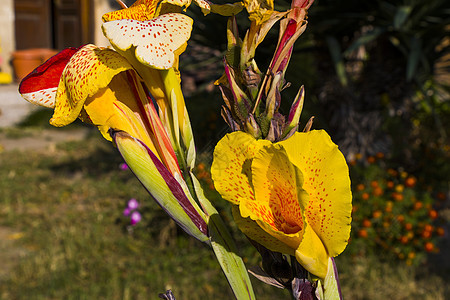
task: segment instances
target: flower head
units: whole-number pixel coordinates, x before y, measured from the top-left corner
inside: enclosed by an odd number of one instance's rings
[[[22,81],[19,90],[26,100],[55,109],[50,123],[55,126],[64,126],[79,118],[83,121],[96,126],[107,140],[114,141],[130,167],[158,202],[186,231],[200,240],[207,241],[207,233],[206,216],[195,201],[188,188],[183,176],[190,176],[186,171],[186,158],[193,160],[193,139],[190,140],[189,154],[178,150],[182,148],[172,134],[181,130],[174,121],[182,118],[175,118],[177,109],[158,113],[147,84],[143,84],[140,70],[150,70],[148,74],[155,74],[159,65],[169,69],[166,73],[175,74],[172,67],[167,62],[176,60],[178,46],[170,47],[171,42],[183,45],[189,37],[192,23],[189,17],[174,13],[169,13],[142,23],[132,31],[152,38],[161,34],[172,35],[164,49],[157,47],[144,37],[124,40],[136,44],[136,52],[120,52],[88,45],[78,48],[66,49],[40,66]],[[158,90],[164,90],[164,97],[172,101],[172,107],[179,106],[182,113],[186,113],[184,102],[172,95],[167,96],[164,81],[153,81],[152,84],[160,84]],[[181,90],[178,79],[171,83],[171,88]],[[120,34],[117,28],[107,27],[110,34]],[[178,19],[183,25],[182,30],[177,30],[179,24]],[[190,122],[186,116],[182,122]],[[139,44],[144,39],[148,44]],[[139,59],[146,62],[146,65],[140,63]],[[130,31],[122,31],[126,36]],[[120,36],[117,43],[122,43]],[[182,162],[183,171],[179,168]]]
[[[131,212],[131,209],[127,207],[123,210],[123,215],[125,216],[129,216]]]
[[[139,206],[139,205],[138,201],[134,198],[133,198],[128,201],[127,206],[130,210],[136,210]]]
[[[277,143],[272,143],[266,140],[255,140],[251,135],[241,132],[233,132],[220,141],[215,149],[213,165],[211,170],[216,188],[224,198],[234,204],[234,217],[239,227],[247,236],[273,251],[294,255],[307,270],[321,278],[325,278],[328,268],[329,257],[333,257],[341,253],[346,247],[350,232],[351,210],[351,194],[348,170],[344,157],[325,131],[313,131],[306,133],[295,133],[290,139]]]
[[[131,215],[130,220],[130,224],[133,226],[137,224],[137,223],[141,221],[141,215],[138,211],[134,211]]]

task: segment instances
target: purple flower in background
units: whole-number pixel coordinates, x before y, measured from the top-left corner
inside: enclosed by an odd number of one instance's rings
[[[128,206],[127,206],[130,210],[134,210],[138,208],[139,206],[139,204],[137,200],[133,198],[128,201]]]
[[[129,167],[128,166],[126,163],[121,163],[119,166],[120,170],[128,170]]]
[[[130,224],[133,226],[137,224],[137,223],[141,221],[141,215],[137,210],[139,206],[139,205],[138,201],[134,198],[133,198],[129,200],[127,204],[127,207],[124,209],[123,214],[126,217],[130,217]]]
[[[128,207],[124,209],[123,214],[125,216],[129,216],[131,212],[130,207],[129,209]]]
[[[141,219],[141,215],[138,211],[134,211],[131,215],[131,222],[130,220],[131,225],[134,225],[138,223]]]

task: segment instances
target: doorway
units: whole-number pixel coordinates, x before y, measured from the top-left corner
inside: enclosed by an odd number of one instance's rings
[[[15,29],[16,49],[20,50],[34,48],[47,48],[60,50],[67,47],[76,47],[93,41],[92,21],[93,1],[85,0],[14,0],[15,18]]]

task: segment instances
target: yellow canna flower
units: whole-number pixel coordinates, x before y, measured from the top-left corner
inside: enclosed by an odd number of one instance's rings
[[[272,143],[266,140],[256,140],[249,134],[239,131],[227,135],[217,144],[214,154],[214,159],[211,171],[215,186],[223,198],[234,204],[233,212],[237,225],[247,236],[271,250],[292,255],[311,273],[323,279],[327,276],[329,259],[341,253],[347,245],[350,232],[351,212],[351,194],[348,170],[344,157],[324,130],[316,130],[305,133],[297,132],[289,139],[276,143]]]

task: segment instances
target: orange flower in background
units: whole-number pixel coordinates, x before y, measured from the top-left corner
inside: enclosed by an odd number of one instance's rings
[[[382,212],[379,210],[375,211],[373,214],[373,218],[375,218],[376,219],[381,217],[382,216]]]
[[[436,196],[439,200],[444,201],[446,199],[446,195],[444,193],[440,192],[438,192]]]
[[[437,235],[439,236],[443,236],[445,235],[445,231],[444,228],[440,227],[437,227],[436,230]]]
[[[376,187],[375,189],[374,187],[373,194],[375,196],[379,196],[383,195],[384,192],[382,188],[378,187]]]
[[[395,170],[391,168],[390,167],[387,171],[388,174],[394,177],[396,177],[398,174],[399,173]]]
[[[435,248],[433,243],[432,242],[429,242],[425,243],[424,247],[427,252],[432,252]]]
[[[364,219],[363,224],[363,226],[367,228],[371,227],[372,224],[370,220],[366,219]]]
[[[414,210],[419,210],[423,207],[423,203],[421,201],[417,201],[416,203],[415,201],[413,208],[414,206]]]
[[[431,224],[426,224],[424,227],[424,231],[432,232],[434,228]]]
[[[400,238],[400,242],[403,244],[406,244],[410,241],[409,240],[407,236],[401,236]]]
[[[379,151],[376,155],[377,158],[380,159],[384,158],[385,154],[384,156],[384,153],[380,152]]]
[[[405,219],[403,215],[398,215],[396,219],[397,219],[398,222],[403,222]]]
[[[200,171],[206,170],[205,169],[205,164],[203,163],[199,163],[197,166],[197,170]]]
[[[412,230],[413,226],[411,223],[406,223],[405,225],[405,229],[408,230]]]
[[[405,183],[406,186],[409,187],[414,187],[416,185],[417,181],[415,177],[409,176],[411,177],[406,178]]]
[[[432,233],[429,231],[424,230],[421,235],[424,239],[429,239],[431,237]]]
[[[438,212],[435,210],[430,210],[428,214],[430,218],[434,220],[435,218],[436,220],[438,216]]]
[[[370,156],[367,158],[367,162],[370,164],[376,163],[375,162],[376,160],[374,156]]]
[[[367,230],[366,229],[362,229],[358,232],[358,236],[362,238],[367,238],[368,236]]]
[[[393,192],[395,193],[392,193],[391,197],[396,201],[403,201],[404,197],[403,195],[397,192]]]

